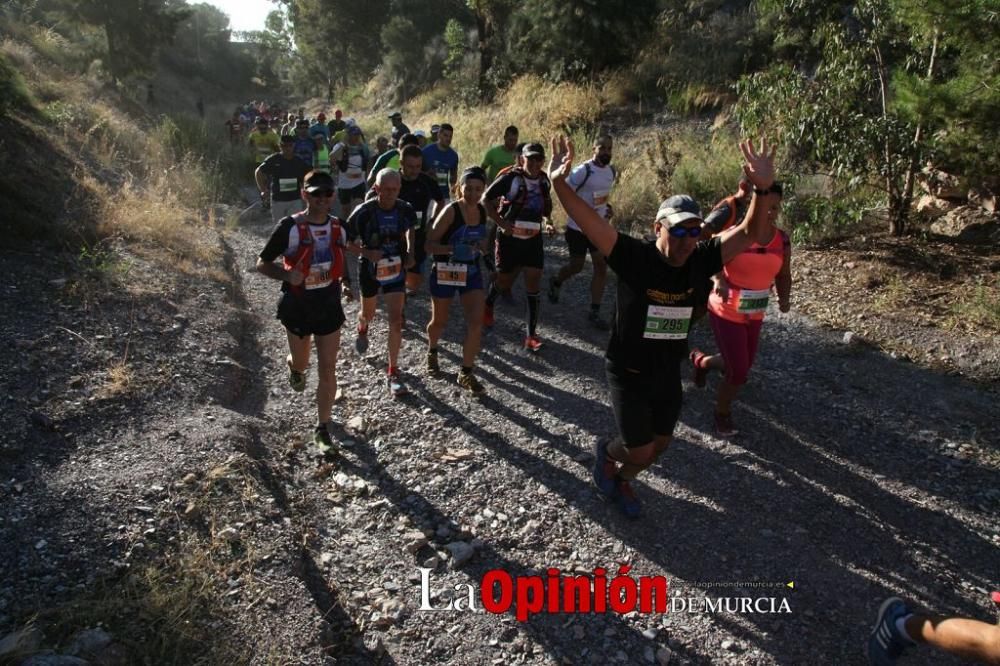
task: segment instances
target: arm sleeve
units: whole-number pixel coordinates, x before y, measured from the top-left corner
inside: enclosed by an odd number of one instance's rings
[[[353,242],[358,239],[361,231],[360,227],[361,223],[361,214],[365,207],[364,205],[356,207],[347,220],[345,226],[348,241]]]
[[[498,199],[502,196],[506,195],[510,189],[514,177],[514,173],[507,173],[493,182],[486,191],[484,196],[488,200]]]
[[[260,252],[259,257],[266,262],[272,262],[280,256],[287,250],[290,230],[294,223],[290,218],[286,218],[277,224],[268,241],[263,250]]]

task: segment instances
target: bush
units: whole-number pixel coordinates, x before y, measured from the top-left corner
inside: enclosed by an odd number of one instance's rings
[[[34,109],[34,102],[23,78],[7,59],[6,55],[0,53],[0,117],[5,116],[15,109]]]

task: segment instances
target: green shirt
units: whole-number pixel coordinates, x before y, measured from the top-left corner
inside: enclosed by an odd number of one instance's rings
[[[493,147],[488,150],[485,155],[481,166],[486,170],[488,181],[491,182],[495,179],[500,170],[515,163],[515,155],[513,151],[508,151],[502,144]]]

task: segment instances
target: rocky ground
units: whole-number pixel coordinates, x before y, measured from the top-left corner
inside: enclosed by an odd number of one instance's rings
[[[0,261],[4,408],[0,417],[0,661],[40,663],[147,664],[507,664],[706,663],[735,664],[862,663],[861,647],[880,599],[895,593],[942,613],[994,619],[987,595],[1000,568],[1000,431],[995,418],[996,388],[946,372],[915,353],[909,362],[862,343],[879,317],[862,318],[851,341],[802,312],[818,301],[804,285],[791,315],[770,314],[751,382],[734,414],[742,433],[728,442],[711,431],[711,392],[685,382],[686,402],[674,445],[638,485],[646,517],[633,523],[600,499],[588,481],[592,444],[614,430],[603,377],[604,334],[587,327],[585,278],[567,283],[560,305],[543,304],[541,332],[547,346],[535,357],[519,350],[523,303],[498,307],[498,325],[486,338],[478,369],[489,395],[473,401],[454,385],[462,328],[457,308],[441,348],[443,378],[422,373],[428,297],[410,301],[402,362],[413,394],[394,402],[384,389],[386,321],[375,322],[368,357],[359,358],[345,333],[338,372],[345,396],[335,409],[343,450],[329,461],[310,450],[314,372],[304,395],[291,392],[283,370],[287,343],[273,314],[278,286],[252,270],[271,224],[252,212],[230,231],[201,230],[205,243],[216,243],[225,281],[171,275],[135,257],[127,264],[100,262],[86,274],[42,255],[8,252]],[[510,614],[421,609],[421,568],[429,570],[430,606],[439,609],[495,568],[517,576],[555,569],[582,574],[604,566],[612,578],[623,563],[637,576],[666,576],[676,597],[764,597],[787,601],[790,613],[536,614],[523,623]],[[561,240],[548,241],[550,267],[565,257]],[[925,652],[906,663],[959,663]],[[803,252],[796,275],[808,278],[812,254]],[[697,326],[695,343],[712,348],[707,326]]]

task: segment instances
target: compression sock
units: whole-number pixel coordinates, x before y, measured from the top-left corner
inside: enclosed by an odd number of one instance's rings
[[[498,298],[500,293],[496,285],[495,280],[491,285],[489,293],[486,299],[486,306],[493,307],[497,298]]]
[[[535,337],[539,310],[539,292],[527,293],[528,321],[528,336]]]

